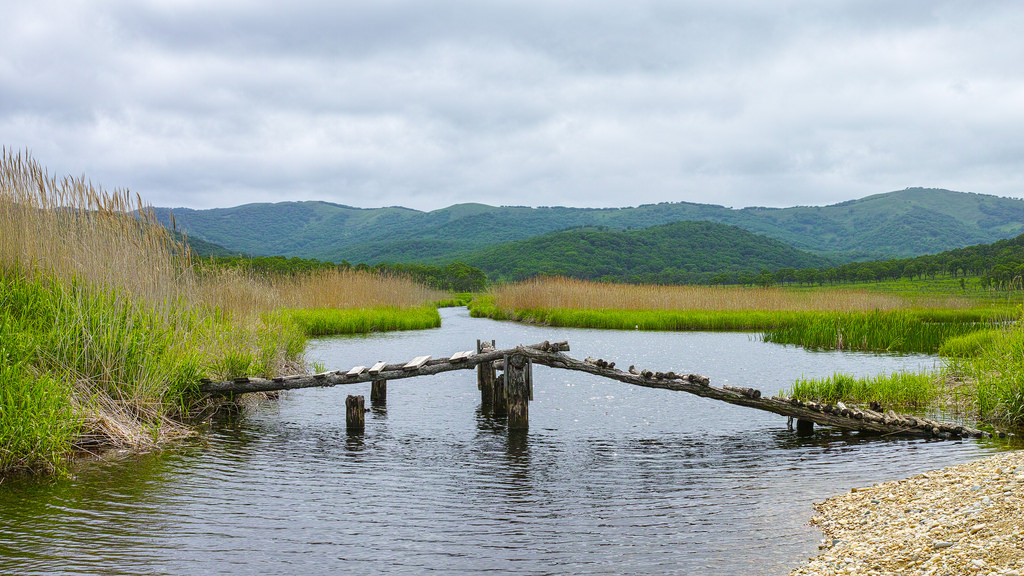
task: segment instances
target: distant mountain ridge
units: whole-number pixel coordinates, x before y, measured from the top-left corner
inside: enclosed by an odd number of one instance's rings
[[[204,210],[172,209],[177,227],[194,237],[223,246],[228,250],[257,255],[284,255],[352,263],[403,262],[440,263],[465,258],[482,249],[574,227],[599,226],[622,229],[643,228],[683,221],[705,221],[727,224],[783,242],[796,248],[843,261],[917,256],[1001,240],[1024,233],[1024,200],[937,189],[912,188],[821,207],[763,208],[730,209],[722,206],[681,202],[618,208],[519,207],[460,204],[428,212],[399,207],[366,209],[315,201],[251,204],[230,208]],[[156,208],[160,220],[169,224],[171,209]]]

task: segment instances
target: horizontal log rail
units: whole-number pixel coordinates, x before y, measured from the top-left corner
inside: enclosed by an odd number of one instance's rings
[[[347,371],[339,370],[310,375],[287,376],[269,379],[261,378],[237,378],[232,380],[217,382],[205,380],[200,383],[199,392],[212,396],[259,392],[264,392],[362,383],[383,380],[389,381],[421,376],[433,375],[455,370],[466,370],[488,362],[500,361],[506,356],[525,350],[535,351],[544,354],[554,354],[561,350],[568,350],[568,344],[564,342],[553,343],[543,342],[542,343],[505,350],[493,350],[477,354],[456,353],[456,359],[444,358],[423,360],[421,356],[410,362],[387,364],[375,370],[371,370],[352,375]]]
[[[808,427],[809,423],[887,435],[902,435],[947,438],[972,437],[1006,437],[1005,433],[990,433],[974,428],[915,416],[850,408],[840,403],[832,405],[779,397],[764,398],[756,389],[730,386],[714,387],[703,375],[654,372],[631,367],[627,370],[617,369],[614,364],[598,359],[579,360],[562,353],[570,348],[566,342],[542,343],[497,351],[488,343],[484,343],[479,352],[459,352],[448,358],[431,359],[421,356],[410,362],[389,364],[378,363],[368,370],[362,366],[346,371],[341,370],[317,374],[274,378],[241,378],[221,382],[203,381],[198,388],[200,392],[210,395],[227,395],[396,380],[475,368],[483,364],[501,365],[506,358],[519,355],[533,362],[553,368],[580,371],[638,386],[685,392],[706,398],[786,416]]]

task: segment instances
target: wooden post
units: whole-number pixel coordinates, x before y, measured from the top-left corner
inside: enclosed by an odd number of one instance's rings
[[[814,422],[807,420],[797,419],[796,428],[797,434],[802,436],[813,435]]]
[[[505,389],[507,401],[508,419],[509,430],[518,430],[527,429],[529,425],[529,417],[528,410],[530,394],[530,386],[529,379],[530,363],[528,358],[517,353],[505,358]]]
[[[349,432],[362,432],[365,428],[365,420],[364,397],[359,395],[349,395],[346,399],[346,427]]]
[[[487,362],[477,365],[478,381],[478,388],[481,393],[481,408],[486,411],[496,410],[500,409],[500,413],[504,413],[504,403],[497,407],[499,393],[495,367],[492,362]],[[494,339],[490,342],[477,340],[477,353],[493,352],[495,349]]]
[[[372,382],[371,387],[371,405],[382,405],[386,404],[387,394],[387,380],[377,380]]]
[[[508,401],[505,383],[506,373],[496,375],[493,383],[492,410],[495,415],[505,415],[508,411]]]
[[[494,404],[496,375],[493,364],[488,362],[477,365],[478,375],[478,384],[481,394],[481,406],[486,410],[492,409]]]

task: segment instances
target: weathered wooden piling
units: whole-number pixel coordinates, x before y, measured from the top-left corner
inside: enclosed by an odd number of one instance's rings
[[[346,427],[349,432],[362,432],[365,428],[365,407],[364,397],[360,395],[349,395],[346,399]]]
[[[387,396],[387,380],[378,380],[371,383],[371,394],[370,396],[372,405],[382,405],[386,404]]]
[[[493,414],[500,416],[508,414],[508,399],[505,381],[507,372],[501,374],[497,374],[494,381],[493,390],[492,403],[491,407]]]
[[[814,430],[814,422],[809,420],[797,419],[796,422],[796,431],[798,435],[805,436],[812,435]]]
[[[508,419],[508,426],[509,430],[518,429],[527,429],[529,425],[529,406],[531,385],[530,380],[530,360],[525,356],[518,354],[513,354],[505,358],[505,389],[507,401]]]
[[[493,362],[485,362],[477,365],[478,388],[481,393],[481,406],[484,411],[492,410],[494,401],[496,373]],[[493,352],[495,348],[495,344],[493,340],[489,342],[477,340],[477,354]]]

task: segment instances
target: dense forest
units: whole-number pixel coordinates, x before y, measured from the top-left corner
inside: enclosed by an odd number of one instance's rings
[[[583,279],[635,283],[686,284],[707,283],[724,274],[737,278],[750,276],[756,280],[761,271],[790,267],[798,268],[827,266],[832,263],[825,258],[795,249],[780,242],[750,233],[737,227],[707,222],[689,221],[635,230],[588,227],[553,233],[484,250],[465,256],[466,263],[484,270],[492,281],[515,281],[539,275],[564,276]]]

